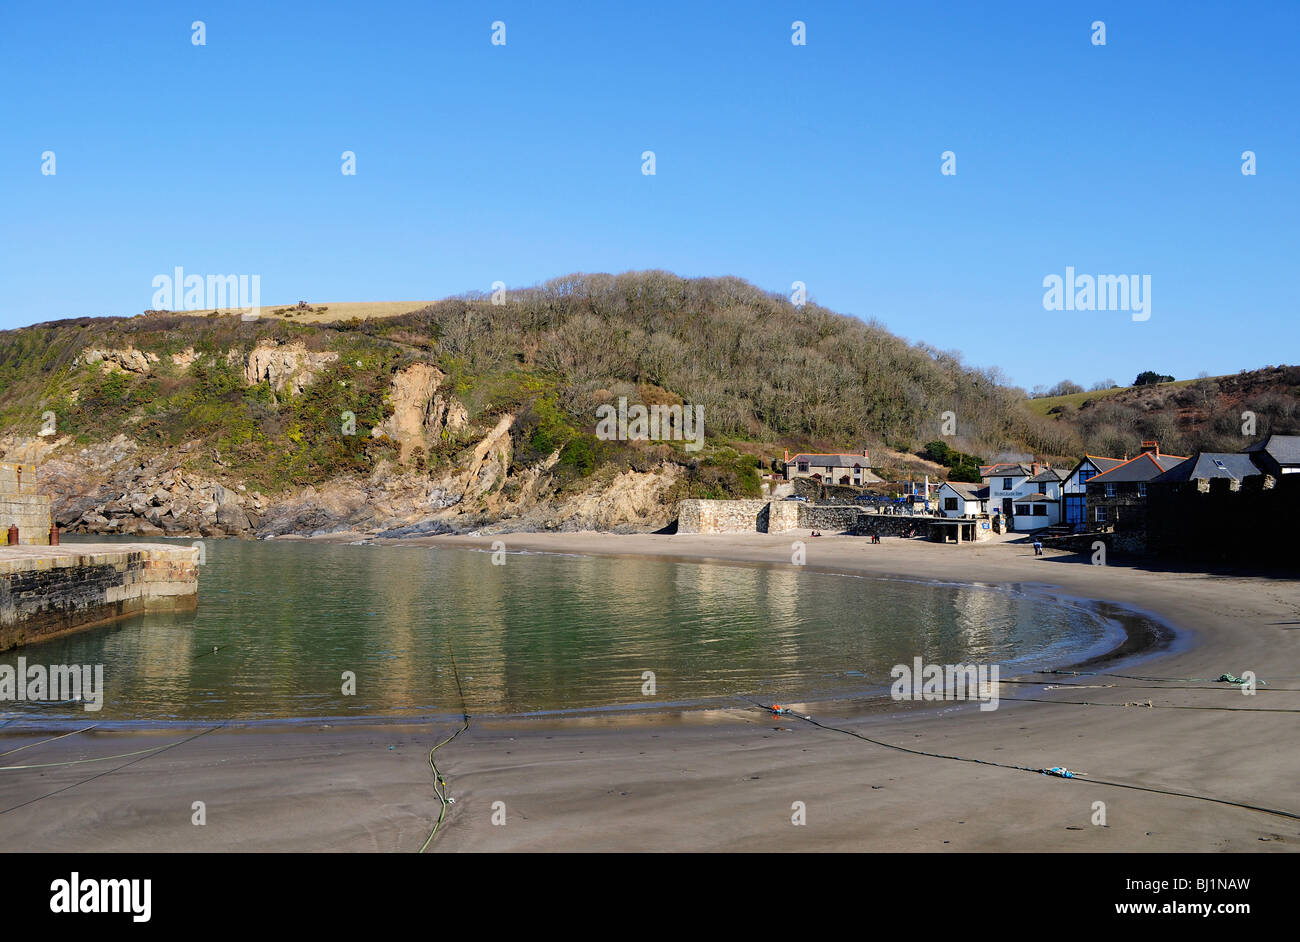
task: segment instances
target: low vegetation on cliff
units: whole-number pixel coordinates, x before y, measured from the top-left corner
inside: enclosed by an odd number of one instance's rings
[[[1085,449],[1111,453],[1147,436],[1178,443],[1177,421],[1131,407],[1119,396],[1047,416],[1030,411],[1024,391],[1008,387],[998,370],[965,366],[958,355],[905,342],[879,326],[808,304],[799,306],[735,278],[687,279],[652,270],[620,275],[572,275],[495,298],[468,294],[390,316],[307,322],[272,315],[245,322],[234,312],[70,319],[0,333],[0,428],[10,446],[23,441],[75,467],[77,451],[114,441],[116,459],[149,468],[168,464],[210,484],[182,502],[224,507],[235,481],[259,494],[253,519],[276,519],[274,500],[293,501],[339,480],[364,480],[410,496],[383,524],[449,509],[484,520],[518,516],[567,498],[589,510],[591,494],[618,484],[632,508],[651,491],[661,505],[683,497],[752,497],[783,451],[872,448],[882,455],[923,456],[968,479],[977,461],[1008,453],[1068,456]],[[682,441],[606,441],[596,436],[596,409],[621,399],[645,405],[700,406],[705,424],[704,449],[688,451]],[[1294,399],[1246,398],[1267,424],[1294,416]],[[1189,408],[1206,410],[1213,428],[1216,390],[1191,386]],[[106,489],[109,505],[138,503],[116,477]],[[189,530],[196,527],[161,509],[153,503],[151,518]]]

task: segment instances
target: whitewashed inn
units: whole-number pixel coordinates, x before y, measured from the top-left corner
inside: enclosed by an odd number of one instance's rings
[[[1065,480],[1060,473],[1050,467],[1033,462],[1028,465],[1020,463],[1000,463],[980,468],[982,479],[988,483],[988,513],[1000,514],[1009,521],[1009,529],[1020,532],[1029,532],[1061,523]]]
[[[981,475],[988,489],[983,495],[988,513],[1003,515],[1010,523],[1010,530],[1028,532],[1059,524],[1081,525],[1086,522],[1086,493],[1088,480],[1123,463],[1124,459],[1085,455],[1068,474],[1064,475],[1049,466],[1036,463],[1002,463],[981,467]],[[955,506],[966,508],[975,506],[964,502]]]

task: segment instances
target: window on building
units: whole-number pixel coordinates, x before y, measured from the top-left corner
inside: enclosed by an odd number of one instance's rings
[[[947,511],[956,511],[958,508],[958,499],[954,497],[944,498],[944,509]]]
[[[1047,516],[1048,514],[1047,506],[1044,504],[1034,504],[1033,509],[1032,516]]]
[[[1081,468],[1078,473],[1078,483],[1083,486],[1089,479],[1097,474],[1097,470],[1093,469]]]
[[[1002,490],[1011,490],[1013,486],[1012,481],[1014,480],[1009,477],[1004,477],[1002,480]]]
[[[1145,482],[1139,482],[1138,487],[1138,492],[1139,496],[1146,497],[1147,495],[1147,486]]]
[[[1105,483],[1105,496],[1110,497],[1114,497],[1116,494],[1116,487],[1114,483]]]
[[[1103,523],[1107,521],[1107,509],[1105,508],[1099,507],[1095,509],[1095,521],[1099,523]]]
[[[1014,505],[1014,514],[1019,515],[1030,515],[1030,505]]]
[[[798,469],[800,473],[805,473],[809,470],[809,466],[808,462],[798,462]]]

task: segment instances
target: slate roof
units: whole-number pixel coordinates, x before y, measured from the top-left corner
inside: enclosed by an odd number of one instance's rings
[[[796,464],[800,462],[807,462],[810,467],[843,467],[852,468],[855,464],[863,468],[871,468],[869,457],[858,454],[800,454],[791,457],[787,464]]]
[[[1293,466],[1300,465],[1300,435],[1283,435],[1273,434],[1262,440],[1252,444],[1244,449],[1244,453],[1264,452],[1268,454],[1281,466]]]
[[[1046,468],[1028,479],[1028,483],[1036,483],[1059,482],[1063,481],[1063,477],[1055,470],[1051,468]]]
[[[1046,497],[1048,496],[1040,492],[1013,498],[1013,503],[1058,503],[1057,499]]]
[[[989,487],[966,482],[944,482],[946,486],[950,488],[967,500],[987,500],[989,493]]]
[[[1031,472],[1029,468],[1019,463],[1000,463],[979,468],[981,477],[1008,476],[1016,476],[1021,475],[1028,476]]]
[[[1106,471],[1091,478],[1086,482],[1089,487],[1096,483],[1117,483],[1148,482],[1187,460],[1185,456],[1155,455],[1149,452],[1144,452]]]
[[[1239,480],[1263,473],[1255,465],[1249,455],[1233,453],[1199,453],[1152,479],[1150,483],[1177,483],[1192,480],[1206,480],[1220,478]]]
[[[1119,465],[1124,463],[1129,459],[1087,455],[1085,453],[1085,458],[1090,461],[1097,467],[1099,472],[1103,473],[1110,470]]]
[[[1079,471],[1085,461],[1089,462],[1097,468],[1097,474],[1104,473],[1121,464],[1125,463],[1126,459],[1111,458],[1107,457],[1090,455],[1085,453],[1083,457],[1066,476],[1066,480],[1072,477]]]

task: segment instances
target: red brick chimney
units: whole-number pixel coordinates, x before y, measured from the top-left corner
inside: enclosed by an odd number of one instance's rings
[[[868,450],[864,448],[862,452],[862,456],[865,458],[869,459],[869,455]]]
[[[788,448],[784,450],[784,461],[788,463],[790,457],[789,453]]]
[[[1157,440],[1147,440],[1142,442],[1142,453],[1150,453],[1158,457],[1160,454]]]
[[[1039,465],[1036,461],[1031,463],[1031,468],[1032,476],[1036,476],[1039,472]]]

